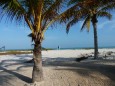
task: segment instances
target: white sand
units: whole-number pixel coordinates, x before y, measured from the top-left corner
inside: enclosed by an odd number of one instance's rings
[[[79,57],[82,54],[90,54],[94,51],[93,49],[87,50],[82,49],[80,50],[54,50],[42,51],[43,62],[44,64],[43,68],[44,72],[44,81],[36,84],[38,85],[35,86],[115,86],[115,57],[113,57],[108,60],[91,60],[89,61],[85,60],[79,63],[74,60]],[[0,58],[0,86],[23,86],[26,84],[28,84],[28,86],[31,86],[27,83],[31,82],[32,66],[32,64],[22,63],[23,62],[32,59],[32,54],[24,54],[22,55],[1,55]],[[115,49],[99,49],[99,53],[100,51],[103,55],[106,52],[110,51],[115,52]],[[34,84],[35,85],[30,85],[32,86],[36,85]]]
[[[42,54],[43,52],[43,57],[47,57],[54,58],[61,57],[65,58],[70,57],[77,57],[82,54],[85,54],[94,52],[94,50],[92,49],[79,49],[77,50],[55,50],[43,51]],[[99,49],[99,52],[103,53],[108,51],[112,51],[115,52],[115,49]]]

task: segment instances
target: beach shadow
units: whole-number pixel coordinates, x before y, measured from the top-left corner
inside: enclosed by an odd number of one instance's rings
[[[106,76],[114,82],[115,82],[115,65],[102,64],[101,61],[101,60],[95,61],[81,62],[83,61],[79,62],[77,62],[76,63],[75,58],[65,58],[61,57],[53,58],[47,58],[43,57],[43,66],[45,67],[54,66],[52,67],[60,66],[59,68],[55,68],[55,70],[66,70],[75,72],[80,75],[82,76],[89,77],[90,75],[93,79],[93,75],[92,77],[91,74],[93,72],[97,72],[101,73],[101,74]],[[1,71],[2,69],[3,71],[15,76],[21,80],[28,83],[31,83],[32,80],[28,77],[23,75],[10,70],[8,70],[2,67],[0,67]],[[16,69],[17,70],[19,70],[24,67],[24,68],[27,67],[32,67],[33,65],[34,64],[22,63],[24,64]],[[102,60],[102,61],[106,63],[107,62],[115,63],[115,60]],[[110,86],[114,86],[115,84],[113,83],[112,82]],[[16,64],[10,64],[12,65],[8,65],[11,66]],[[71,67],[69,68],[63,68],[64,67]],[[60,68],[61,66],[62,68]],[[72,68],[73,67],[75,68]]]
[[[43,57],[42,60],[42,62],[44,66],[49,66],[47,65],[51,66],[49,65],[55,65],[55,62],[57,65],[57,62],[63,62],[61,63],[66,62],[72,62],[76,60],[76,58],[71,58],[73,57],[69,58],[58,57],[56,58],[51,58]]]
[[[44,62],[44,66],[46,67],[51,66],[55,66],[53,67],[57,66],[57,68],[54,70],[67,70],[75,72],[82,76],[87,76],[85,77],[91,76],[91,72],[97,72],[101,74],[106,76],[114,82],[115,82],[115,65],[106,64],[107,63],[113,63],[114,64],[115,62],[115,60],[99,60],[95,61],[97,60],[91,61],[77,62],[73,60],[69,61],[70,57],[69,60],[68,58],[62,58],[64,59],[68,59],[67,61],[60,61],[54,60],[57,58],[54,59],[50,58],[51,60],[52,61]],[[58,66],[60,66],[60,67],[58,69]],[[72,69],[73,66],[75,68]],[[66,68],[63,68],[64,67],[66,67]],[[67,68],[68,67],[69,67],[71,68]],[[61,66],[62,68],[61,67],[60,69]]]
[[[22,64],[23,65],[23,64],[26,65],[24,63],[29,60],[29,59],[26,59],[27,57],[25,56],[32,57],[30,55],[23,55],[23,56],[21,56],[19,55],[19,59],[10,59],[10,60],[7,59],[7,60],[3,60],[0,62],[0,66],[9,67],[9,66],[13,66],[13,65],[19,65],[19,64]],[[18,55],[17,56],[18,57]],[[26,57],[26,58],[25,58]],[[31,59],[31,58],[30,59]]]
[[[15,86],[17,85],[15,84],[20,82],[20,86],[24,85],[23,84],[22,82],[28,83],[32,83],[32,79],[31,78],[19,73],[18,72],[17,74],[18,70],[21,70],[22,66],[21,68],[21,65],[27,67],[29,67],[33,65],[31,64],[26,64],[19,60],[3,60],[0,64],[0,74],[1,72],[0,77],[0,86]],[[9,70],[8,70],[10,66],[14,66],[17,65],[16,68],[17,69]],[[10,63],[9,65],[9,62],[17,62],[15,63]],[[17,72],[15,72],[16,70]],[[14,84],[13,82],[14,80]]]
[[[31,58],[34,56],[30,54],[31,55],[26,54],[22,55],[24,54],[21,55],[17,55],[15,56],[21,58],[19,59],[29,58],[27,57]]]
[[[33,67],[33,63],[23,63],[23,65],[16,68],[16,70],[21,70],[22,68]]]
[[[0,67],[0,69],[1,69],[5,72],[14,76],[27,83],[32,83],[32,79],[24,75],[18,73],[11,70],[8,70],[2,67]]]
[[[3,75],[1,76],[0,74],[0,86],[14,86],[13,83],[11,83],[8,81],[13,79],[11,75]]]

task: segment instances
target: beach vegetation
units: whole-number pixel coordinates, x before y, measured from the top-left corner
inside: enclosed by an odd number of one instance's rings
[[[104,17],[110,20],[112,18],[112,14],[110,12],[115,9],[115,1],[113,0],[69,0],[71,1],[67,4],[70,6],[75,7],[71,9],[70,8],[71,12],[68,14],[67,12],[66,16],[67,15],[66,17],[62,17],[62,22],[66,22],[67,24],[66,30],[68,34],[69,31],[71,26],[72,26],[80,21],[84,21],[81,28],[81,32],[84,28],[87,28],[88,33],[90,31],[90,27],[91,23],[92,23],[94,34],[94,59],[98,58],[98,39],[97,28],[98,18],[100,17],[104,18]]]
[[[42,61],[42,56],[41,52],[42,48],[41,45],[44,38],[44,34],[48,28],[50,26],[57,20],[62,16],[64,16],[64,13],[60,12],[60,10],[63,6],[63,3],[65,3],[65,0],[0,0],[0,9],[1,15],[0,13],[1,18],[5,16],[9,21],[16,21],[17,23],[21,23],[28,24],[26,25],[30,28],[31,32],[29,35],[34,43],[33,55],[34,63],[32,77],[32,82],[38,81],[36,82],[38,82],[43,80],[43,76]]]
[[[88,29],[89,32],[90,21],[91,21],[93,25],[95,30],[94,32],[97,32],[97,27],[96,27],[98,20],[97,22],[97,17],[106,17],[109,19],[111,19],[111,15],[108,11],[110,7],[112,10],[113,1],[115,0],[112,0],[111,1],[111,3],[105,1],[110,1],[110,0],[96,0],[97,2],[95,3],[91,0],[75,0],[71,0],[73,5],[66,9],[65,10],[64,12],[60,11],[67,0],[0,0],[0,16],[1,18],[4,17],[10,21],[15,21],[18,23],[23,23],[27,25],[31,31],[31,32],[28,36],[32,38],[32,42],[34,42],[33,47],[34,45],[33,54],[33,59],[34,63],[32,75],[32,82],[39,82],[43,80],[43,76],[42,61],[42,55],[41,50],[42,52],[42,48],[41,46],[44,39],[44,34],[48,28],[49,27],[56,22],[63,23],[68,23],[67,26],[67,33],[69,30],[70,26],[74,25],[76,23],[81,20],[85,20],[84,25],[83,23],[82,30],[86,25]],[[95,54],[95,58],[97,58],[98,46],[97,38],[97,34],[95,33]],[[101,4],[98,2],[102,1]],[[73,1],[76,3],[74,5]],[[106,8],[107,7],[109,8]],[[97,9],[98,8],[100,9]],[[58,20],[60,21],[57,21]]]
[[[31,54],[32,52],[30,50],[26,51],[12,50],[10,50],[6,51],[0,52],[0,55],[11,55],[24,54]]]

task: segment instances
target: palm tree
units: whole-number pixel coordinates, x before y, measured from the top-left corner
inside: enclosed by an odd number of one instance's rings
[[[41,49],[41,45],[44,38],[44,34],[48,27],[52,24],[58,19],[62,16],[65,15],[59,11],[59,10],[63,4],[64,0],[0,0],[0,4],[1,16],[0,14],[1,18],[3,16],[8,16],[6,17],[12,21],[21,22],[23,23],[23,21],[26,22],[27,25],[30,29],[32,33],[28,35],[31,37],[32,37],[32,41],[34,41],[34,46],[33,53],[34,63],[32,77],[32,82],[38,81],[42,81],[43,79],[42,61]]]
[[[67,18],[65,17],[62,18],[62,21],[67,22],[68,20],[67,29],[66,27],[67,33],[68,33],[71,26],[75,24],[79,21],[84,20],[84,22],[81,29],[82,30],[86,27],[89,32],[90,28],[90,22],[92,22],[94,33],[94,59],[98,58],[98,44],[97,29],[97,22],[98,22],[97,18],[101,17],[105,17],[110,20],[112,16],[110,13],[110,10],[115,9],[115,4],[114,0],[71,0],[69,3],[69,5],[76,5],[76,8],[74,9],[70,9],[75,11],[70,13],[74,13],[74,15],[67,14]]]

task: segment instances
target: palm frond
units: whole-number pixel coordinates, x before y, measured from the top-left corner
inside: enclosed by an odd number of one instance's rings
[[[111,19],[112,15],[109,13],[107,12],[110,10],[111,10],[115,9],[115,4],[114,0],[70,0],[69,4],[71,5],[72,4],[76,4],[74,5],[78,4],[77,5],[76,9],[78,6],[79,10],[75,10],[75,13],[72,15],[68,17],[64,17],[69,20],[70,18],[70,20],[75,18],[76,13],[79,19],[80,20],[85,18],[85,20],[82,26],[81,31],[83,30],[86,25],[86,27],[89,32],[90,27],[91,17],[92,16],[96,14],[97,15],[99,15],[96,17],[105,17],[109,19]],[[71,25],[72,27],[72,24],[71,23],[67,25],[67,26],[69,29]],[[86,16],[89,15],[90,15],[90,16]]]
[[[34,41],[35,37],[36,36],[32,33],[31,33],[27,36],[31,38],[32,42]]]
[[[112,16],[109,12],[103,11],[101,11],[97,13],[97,17],[105,17],[110,20],[112,17]]]
[[[65,11],[61,13],[56,14],[51,18],[49,22],[46,23],[45,21],[46,24],[44,28],[45,31],[52,23],[53,23],[57,21],[59,21],[61,23],[66,22],[69,17],[73,15],[75,11],[73,13],[73,10],[71,10],[76,8],[76,5],[72,6],[74,7],[69,8]],[[52,14],[48,16],[54,15]]]
[[[90,30],[90,26],[91,18],[89,18],[90,19],[87,19],[86,26],[88,33]]]
[[[64,12],[63,13],[62,15],[61,13],[60,22],[61,23],[65,22],[63,23],[65,23],[71,19],[72,18],[74,18],[72,17],[76,15],[77,16],[79,14],[80,14],[81,10],[80,11],[78,5],[76,3],[75,5],[69,8]],[[79,10],[79,13],[78,12]]]
[[[115,9],[115,1],[114,3],[110,3],[104,6],[101,10],[104,11],[110,11]]]
[[[59,14],[58,10],[59,12],[59,10],[62,6],[65,0],[55,0],[55,2],[50,5],[48,9],[47,7],[47,11],[46,9],[44,13],[43,11],[42,19],[43,18],[47,20],[50,20]]]
[[[99,4],[103,5],[111,3],[115,3],[115,0],[97,0]]]
[[[1,15],[5,16],[6,15],[8,19],[10,19],[12,21],[14,19],[18,21],[22,19],[23,21],[23,17],[25,13],[25,10],[24,9],[17,0],[0,0],[0,6],[2,10],[2,14]]]
[[[71,0],[68,2],[68,6],[79,3],[79,2],[83,2],[83,0]]]
[[[69,33],[70,27],[77,23],[79,20],[80,19],[75,18],[69,22],[66,27],[66,33]]]
[[[91,28],[90,27],[90,23],[89,23],[91,19],[92,18],[88,15],[85,20],[82,26],[81,31],[85,28],[86,25],[87,29]]]

